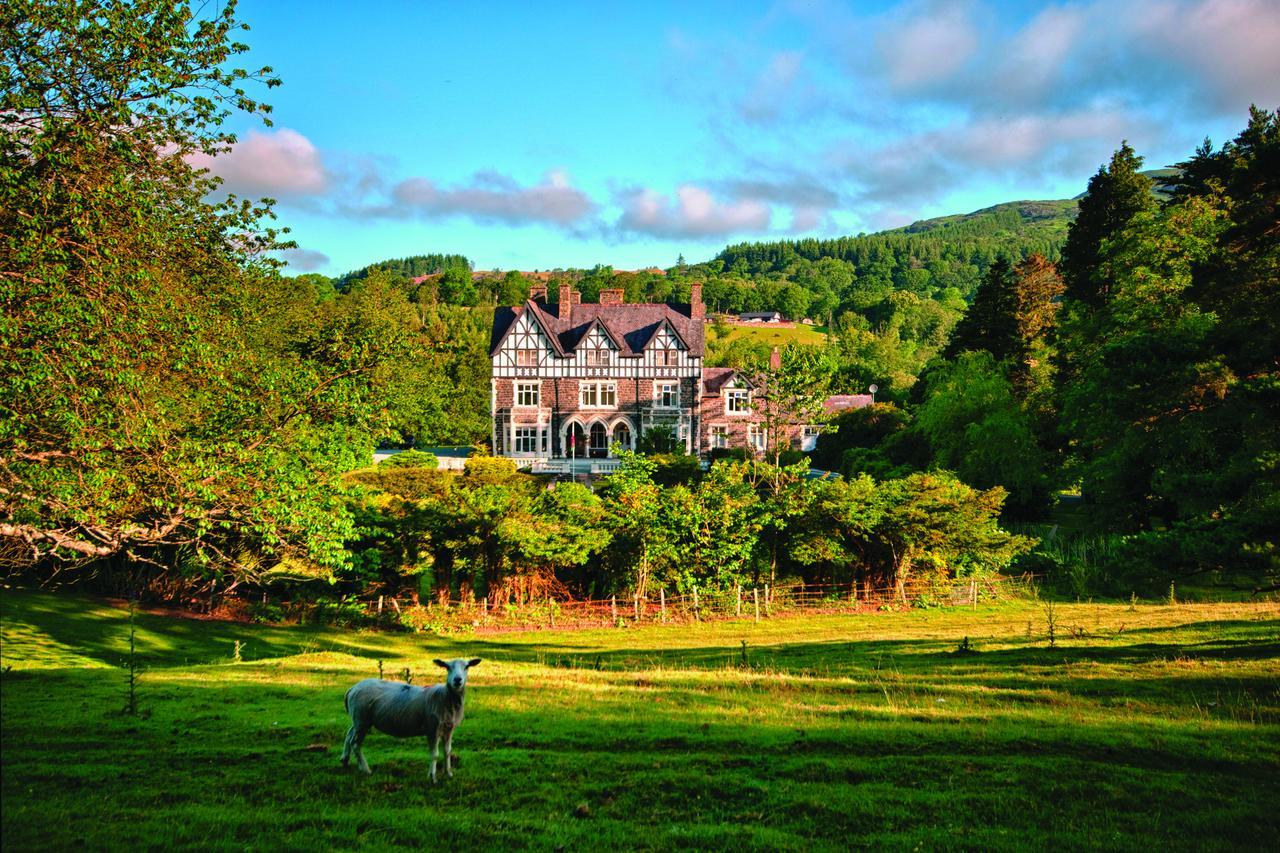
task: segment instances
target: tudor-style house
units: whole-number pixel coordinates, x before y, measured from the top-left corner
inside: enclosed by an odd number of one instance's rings
[[[558,303],[547,303],[545,285],[537,285],[523,306],[496,308],[491,340],[492,381],[491,391],[493,453],[534,463],[554,459],[602,459],[611,456],[614,445],[633,450],[639,436],[654,428],[668,429],[685,452],[706,454],[717,448],[748,446],[762,452],[769,441],[752,410],[752,387],[731,368],[705,368],[705,313],[700,284],[692,284],[690,304],[626,303],[620,289],[601,290],[599,304],[583,304],[571,285],[560,286]],[[810,450],[816,430],[796,425],[792,442]]]

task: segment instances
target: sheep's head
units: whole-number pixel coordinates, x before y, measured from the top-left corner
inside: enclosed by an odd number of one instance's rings
[[[465,686],[469,668],[480,663],[482,659],[477,658],[469,660],[461,659],[446,661],[437,658],[433,662],[447,671],[446,683],[453,691],[461,691]]]

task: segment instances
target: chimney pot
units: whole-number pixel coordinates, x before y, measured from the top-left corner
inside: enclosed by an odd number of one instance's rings
[[[573,288],[572,284],[566,282],[559,285],[559,303],[567,308],[573,304]]]
[[[612,288],[608,289],[601,289],[599,297],[599,304],[604,305],[620,305],[625,303],[624,297],[625,291],[619,288]]]

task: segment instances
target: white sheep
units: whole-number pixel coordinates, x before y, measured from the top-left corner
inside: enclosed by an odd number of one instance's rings
[[[395,737],[427,736],[431,745],[431,782],[436,782],[439,741],[444,740],[446,774],[452,778],[452,738],[454,730],[463,721],[466,679],[469,668],[480,663],[480,659],[455,659],[447,662],[437,659],[432,662],[448,670],[445,682],[425,687],[373,678],[362,680],[346,692],[343,705],[353,721],[345,739],[341,762],[346,767],[353,749],[359,769],[366,774],[371,772],[362,752],[363,740],[371,727]]]

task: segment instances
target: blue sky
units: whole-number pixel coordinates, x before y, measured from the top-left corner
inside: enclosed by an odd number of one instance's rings
[[[241,0],[249,63],[272,65],[285,83],[264,96],[275,108],[273,128],[240,122],[236,148],[210,164],[237,194],[276,197],[279,218],[300,245],[289,257],[294,270],[339,273],[384,258],[431,252],[462,252],[480,268],[531,269],[607,264],[624,269],[706,259],[731,241],[858,233],[1015,199],[1072,197],[1125,137],[1156,167],[1185,158],[1206,135],[1220,143],[1244,127],[1249,103],[1280,107],[1280,2],[1273,0],[1088,0],[1073,4],[994,2],[563,3],[371,3]]]

